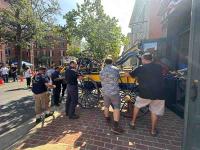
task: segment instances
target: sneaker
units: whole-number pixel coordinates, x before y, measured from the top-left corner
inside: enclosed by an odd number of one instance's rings
[[[55,111],[52,111],[47,114],[45,114],[45,118],[50,117],[48,116],[53,116],[54,112]]]
[[[156,128],[153,132],[151,131],[150,130],[150,135],[153,137],[157,137],[159,133],[157,129]]]
[[[118,134],[118,135],[123,133],[124,131],[121,127],[117,126],[119,127],[114,127],[111,129],[111,133],[112,131],[114,134]]]
[[[58,104],[55,104],[55,106],[59,107],[60,106],[59,102]]]
[[[43,120],[41,118],[36,118],[36,124],[38,124]]]
[[[79,119],[79,116],[78,115],[74,115],[71,117],[68,118],[70,119]]]
[[[135,123],[134,125],[131,121],[129,124],[129,127],[133,130],[135,130]]]

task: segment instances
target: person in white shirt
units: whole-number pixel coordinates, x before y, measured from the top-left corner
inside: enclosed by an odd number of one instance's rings
[[[53,65],[47,70],[46,74],[48,77],[51,82],[51,76],[53,72],[54,74],[55,70]]]
[[[26,78],[27,86],[27,88],[29,88],[31,83],[32,72],[30,68],[31,67],[27,67],[24,73],[24,77]]]
[[[8,83],[8,75],[9,69],[5,66],[4,65],[1,69],[1,71],[0,71],[2,75],[3,79],[5,83]]]

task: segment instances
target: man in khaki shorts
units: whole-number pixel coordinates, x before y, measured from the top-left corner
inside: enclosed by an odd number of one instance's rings
[[[139,84],[139,95],[136,99],[135,106],[133,112],[133,117],[130,126],[133,130],[135,127],[136,119],[140,109],[149,105],[149,109],[151,112],[151,121],[152,125],[150,133],[152,136],[156,136],[158,133],[156,129],[157,126],[158,116],[162,116],[164,113],[165,106],[164,95],[164,85],[162,73],[162,68],[160,65],[153,63],[152,59],[152,55],[150,53],[146,53],[141,57],[142,63],[143,65],[137,68],[131,72],[125,75],[130,76],[136,78]]]
[[[33,97],[35,101],[35,107],[36,119],[36,123],[38,123],[40,122],[42,118],[41,119],[41,114],[44,112],[46,116],[47,117],[53,114],[53,112],[50,112],[50,103],[49,105],[50,100],[49,96],[50,96],[47,90],[47,88],[54,88],[55,86],[49,83],[49,81],[47,77],[45,76],[46,68],[42,67],[40,67],[38,73],[33,77],[32,86],[32,92],[34,93]]]

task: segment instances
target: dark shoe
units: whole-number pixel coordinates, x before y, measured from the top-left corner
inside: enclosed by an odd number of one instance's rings
[[[66,113],[66,116],[68,116],[68,113]]]
[[[109,123],[111,122],[111,117],[105,117],[106,122]]]
[[[43,120],[41,118],[36,118],[36,124],[38,124]]]
[[[48,113],[50,114],[45,114],[45,118],[50,117],[48,116],[53,116],[54,112],[55,111],[51,111],[51,112]]]
[[[131,121],[129,124],[129,127],[134,130],[135,130],[135,126],[134,123],[133,125]]]
[[[68,118],[70,119],[79,119],[79,116],[78,115],[74,115],[70,117]]]
[[[59,102],[58,104],[55,104],[55,106],[59,107],[60,106]]]
[[[153,132],[151,131],[150,130],[150,135],[154,137],[157,137],[159,132],[158,131],[156,128]]]
[[[112,131],[114,134],[118,134],[118,135],[123,133],[124,131],[121,127],[117,126],[119,127],[114,127],[111,129],[111,133]]]

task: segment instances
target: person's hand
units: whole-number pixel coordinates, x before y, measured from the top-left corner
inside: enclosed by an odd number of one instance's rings
[[[79,76],[78,77],[79,80],[83,80],[84,77],[81,75]]]
[[[130,76],[129,72],[125,72],[124,75],[126,77],[130,77]]]
[[[52,89],[56,88],[56,85],[48,84],[48,88]]]

